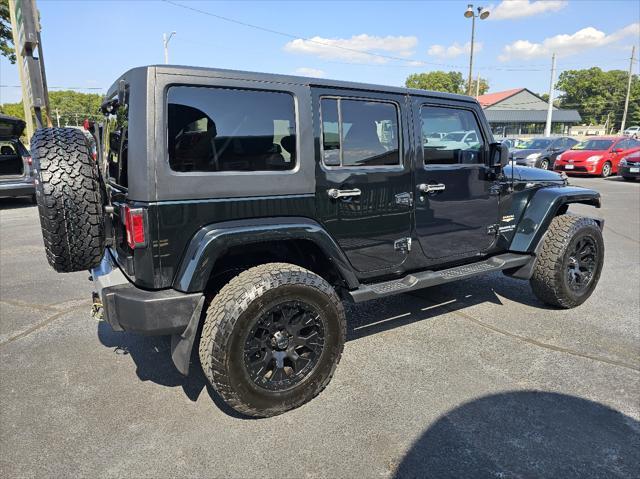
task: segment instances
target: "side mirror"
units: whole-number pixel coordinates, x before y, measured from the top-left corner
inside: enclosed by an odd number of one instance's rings
[[[507,165],[509,161],[509,150],[507,146],[497,142],[489,144],[489,157],[490,159],[489,166],[493,168],[501,168]]]
[[[624,151],[624,149],[622,148],[616,148],[611,151],[614,153],[619,153]]]

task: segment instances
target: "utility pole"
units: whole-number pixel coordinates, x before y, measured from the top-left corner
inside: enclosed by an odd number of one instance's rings
[[[636,45],[632,46],[632,51],[630,61],[628,76],[628,83],[623,116],[620,130],[620,134],[624,132],[626,120],[628,109],[632,79],[633,67],[635,52],[635,46]]]
[[[556,57],[555,52],[552,56],[551,76],[550,80],[548,104],[546,123],[544,135],[545,137],[549,137],[551,134],[551,128],[553,109],[553,100],[554,82],[556,66]]]
[[[169,63],[169,59],[168,44],[173,35],[177,34],[176,33],[175,30],[168,35],[165,33],[163,33],[163,37],[164,57],[164,63],[167,64]]]
[[[57,127],[60,127],[60,116],[59,111],[57,108],[55,111],[56,113]]]
[[[17,23],[15,15],[15,0],[9,0],[9,5],[10,17],[12,28],[12,35],[15,53],[16,55],[16,64],[18,69],[22,92],[22,99],[26,125],[27,142],[28,140],[29,142],[34,132],[33,120],[31,114],[30,99],[26,89],[26,82],[23,59],[19,45]]]

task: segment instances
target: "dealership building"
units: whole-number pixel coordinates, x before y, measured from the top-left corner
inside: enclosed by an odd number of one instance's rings
[[[500,137],[527,136],[543,134],[547,117],[548,103],[536,94],[525,88],[518,88],[510,90],[482,95],[476,98],[484,110],[485,114],[495,136]],[[575,110],[570,110],[553,107],[551,132],[555,134],[569,134],[570,127],[581,122],[580,114]]]

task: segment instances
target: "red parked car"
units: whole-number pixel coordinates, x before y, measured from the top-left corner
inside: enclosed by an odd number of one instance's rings
[[[640,141],[622,136],[605,136],[601,137],[590,137],[577,144],[557,157],[554,166],[554,170],[567,172],[567,174],[598,175],[606,177],[617,173],[620,160],[633,149],[640,147]]]

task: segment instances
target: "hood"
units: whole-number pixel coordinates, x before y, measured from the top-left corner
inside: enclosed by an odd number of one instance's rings
[[[514,158],[525,158],[529,155],[535,153],[539,153],[544,150],[540,149],[516,149],[518,148],[511,150],[510,152]]]
[[[16,117],[0,114],[0,138],[17,138],[21,136],[26,126],[25,121]]]
[[[511,177],[512,171],[513,169],[513,176],[516,181],[529,182],[552,182],[562,184],[566,183],[564,177],[560,174],[553,171],[536,168],[530,168],[518,166],[508,166],[504,168],[504,173],[506,177]]]
[[[571,160],[578,161],[585,160],[590,157],[597,155],[601,156],[605,156],[609,154],[609,150],[568,150],[562,153],[562,161],[566,161]]]

